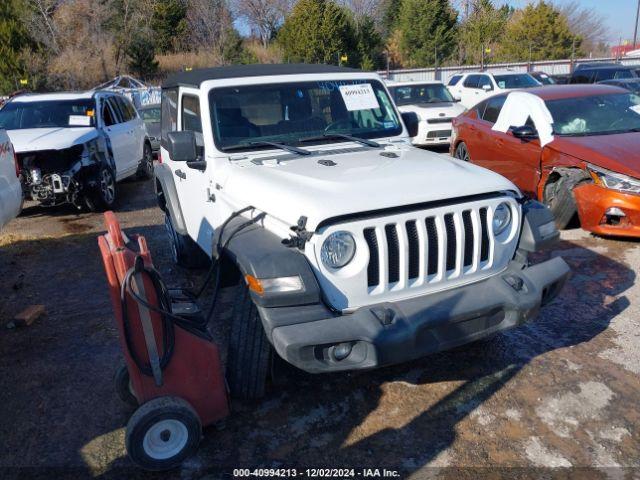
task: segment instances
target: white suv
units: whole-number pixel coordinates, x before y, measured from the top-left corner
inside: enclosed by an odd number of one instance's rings
[[[447,85],[454,98],[461,101],[462,105],[467,109],[471,108],[481,101],[489,97],[512,90],[519,89],[537,87],[543,85],[527,73],[516,72],[512,71],[503,71],[501,72],[469,72],[462,74],[456,74],[452,76]]]
[[[418,134],[412,138],[412,144],[421,146],[438,145],[450,145],[452,129],[452,120],[465,111],[464,107],[454,99],[449,91],[441,82],[430,81],[432,82],[387,82],[388,88],[400,112],[415,112],[419,119]]]
[[[22,190],[18,176],[17,165],[13,148],[10,140],[5,131],[0,129],[0,228],[17,216],[20,212],[22,204]]]
[[[5,128],[16,150],[23,189],[26,197],[46,205],[70,203],[79,208],[85,207],[93,210],[113,208],[116,201],[116,182],[133,175],[149,178],[153,177],[153,160],[151,146],[146,134],[144,123],[129,100],[120,94],[102,91],[80,93],[28,94],[17,96],[8,101],[0,111],[0,128]]]
[[[158,203],[165,213],[175,258],[181,265],[194,265],[202,257],[212,258],[222,283],[240,282],[233,312],[226,374],[232,394],[251,398],[263,394],[273,354],[302,369],[314,373],[373,368],[405,361],[476,340],[532,319],[541,306],[555,297],[570,272],[560,257],[530,267],[526,255],[555,241],[559,237],[549,210],[538,202],[527,201],[509,180],[475,165],[413,147],[409,137],[417,131],[416,113],[399,114],[379,75],[334,66],[292,64],[224,67],[180,73],[166,80],[162,90],[161,163],[155,169]]]

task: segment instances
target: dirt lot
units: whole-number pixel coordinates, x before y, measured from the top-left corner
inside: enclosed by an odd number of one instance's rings
[[[446,476],[471,478],[496,465],[508,477],[543,473],[534,467],[592,467],[573,471],[575,478],[640,478],[640,290],[635,277],[640,265],[640,243],[595,238],[577,229],[563,232],[563,242],[547,256],[561,255],[572,267],[574,275],[559,299],[544,309],[536,323],[498,336],[491,342],[436,355],[408,364],[369,373],[328,376],[295,375],[290,383],[256,404],[234,404],[234,413],[223,428],[207,428],[199,454],[171,476],[178,478],[230,478],[233,467],[372,467],[398,470],[402,477]],[[0,477],[82,478],[88,476],[128,479],[138,475],[125,456],[123,427],[132,411],[118,400],[112,388],[112,374],[120,353],[95,236],[102,230],[102,216],[30,206],[0,234],[0,439]],[[186,273],[171,264],[160,211],[154,207],[151,184],[131,182],[121,185],[118,215],[125,229],[146,235],[158,267],[170,284],[198,283],[202,274]],[[3,326],[25,306],[42,303],[48,314],[29,327],[10,331]],[[217,324],[213,330],[222,338],[226,328]],[[549,475],[566,477],[565,473],[546,471]],[[444,467],[470,467],[456,472]]]

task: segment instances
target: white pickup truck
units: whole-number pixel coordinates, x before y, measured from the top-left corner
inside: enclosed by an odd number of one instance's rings
[[[73,93],[25,94],[14,97],[5,104],[0,111],[0,128],[6,129],[15,148],[25,196],[44,205],[72,204],[79,208],[98,210],[113,208],[117,199],[116,182],[134,175],[149,178],[153,176],[153,159],[151,146],[142,120],[129,100],[120,94],[104,91],[90,91]]]
[[[560,257],[530,266],[526,255],[556,241],[559,236],[547,207],[523,197],[516,186],[502,176],[469,163],[412,147],[410,137],[416,133],[418,119],[414,112],[400,114],[383,82],[377,74],[332,66],[294,64],[223,67],[180,73],[166,80],[162,90],[161,163],[155,170],[157,199],[165,214],[176,262],[190,266],[207,256],[217,262],[222,283],[238,282],[227,362],[227,377],[232,394],[247,398],[263,394],[274,354],[306,372],[318,373],[372,368],[403,362],[483,338],[533,319],[542,306],[557,296],[570,270]]]
[[[20,213],[22,205],[22,191],[20,182],[18,176],[18,169],[14,151],[12,144],[5,130],[0,129],[0,228],[1,228]]]

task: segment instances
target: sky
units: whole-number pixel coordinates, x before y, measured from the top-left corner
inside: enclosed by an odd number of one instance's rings
[[[579,0],[581,5],[588,8],[594,8],[603,15],[606,19],[610,34],[608,40],[613,44],[617,44],[621,38],[624,40],[632,41],[633,37],[636,14],[638,4],[636,0]],[[526,5],[531,0],[505,0],[501,2],[517,7],[521,7]],[[569,2],[571,0],[554,0],[554,3],[561,4]]]

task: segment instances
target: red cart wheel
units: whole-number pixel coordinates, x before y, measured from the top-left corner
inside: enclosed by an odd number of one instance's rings
[[[193,408],[184,400],[174,397],[159,397],[144,404],[134,412],[127,425],[125,439],[127,452],[132,461],[144,469],[157,471],[166,470],[177,467],[197,450],[202,434],[202,428],[200,420]]]

